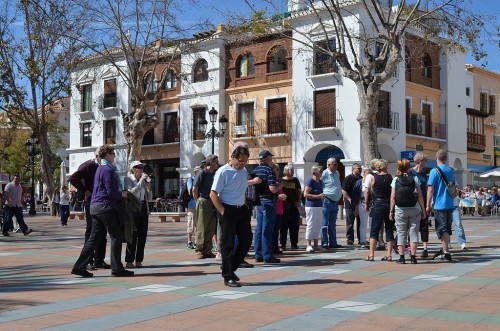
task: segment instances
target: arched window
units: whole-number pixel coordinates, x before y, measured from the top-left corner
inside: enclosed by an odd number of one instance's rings
[[[288,54],[286,50],[283,46],[277,46],[272,48],[268,55],[268,72],[286,71],[288,66],[287,59]]]
[[[162,88],[165,90],[172,89],[176,88],[176,76],[173,70],[171,69],[170,69],[166,71],[165,76],[166,76],[164,79]]]
[[[194,72],[193,81],[194,83],[199,82],[207,81],[208,79],[208,64],[206,60],[205,59],[201,59],[196,62],[196,63],[194,67]]]
[[[238,58],[237,65],[237,78],[242,77],[251,76],[255,75],[255,70],[254,57],[251,53],[247,53],[249,54],[242,55]]]
[[[428,53],[424,53],[421,60],[422,62],[422,76],[426,77],[427,78],[432,78],[432,63],[430,55]]]
[[[144,83],[144,87],[147,93],[157,92],[156,76],[154,73],[150,72],[145,76]]]

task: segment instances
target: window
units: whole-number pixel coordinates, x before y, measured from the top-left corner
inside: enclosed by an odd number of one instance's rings
[[[117,105],[117,86],[116,79],[112,79],[108,80],[104,80],[104,91],[103,108],[114,107],[118,106]]]
[[[83,85],[81,88],[82,98],[81,111],[84,112],[91,112],[92,110],[92,86],[93,85],[89,84],[87,85]]]
[[[247,53],[249,54],[241,55],[239,58],[237,62],[237,77],[244,77],[251,76],[255,75],[255,66],[254,61],[255,63],[254,57],[251,53]]]
[[[206,109],[204,108],[194,108],[193,111],[193,140],[203,140],[205,136],[205,132],[201,130],[203,129],[202,128],[200,124],[200,121],[205,119],[206,113]]]
[[[466,87],[466,96],[470,96],[470,87]]]
[[[285,97],[280,99],[274,99],[268,101],[268,105],[267,124],[268,122],[267,132],[268,134],[279,133],[286,133],[286,101]]]
[[[314,128],[335,127],[336,123],[336,100],[335,89],[331,89],[327,90],[318,91],[314,92]]]
[[[152,128],[145,133],[142,141],[142,145],[153,145],[154,143],[154,129]]]
[[[272,48],[268,55],[268,71],[269,73],[282,71],[286,71],[288,66],[287,53],[286,49],[282,46],[277,46]]]
[[[172,89],[176,88],[176,76],[173,70],[169,69],[165,74],[166,76],[164,79],[162,88],[165,90]]]
[[[490,95],[489,98],[489,114],[491,115],[495,115],[496,102],[495,95]]]
[[[157,91],[156,76],[154,73],[150,72],[145,77],[144,82],[144,86],[146,93],[152,93]]]
[[[378,103],[377,126],[383,128],[391,128],[390,105],[390,92],[384,91],[380,91],[380,92]]]
[[[175,112],[171,113],[166,113],[164,116],[164,142],[167,143],[179,142],[179,136],[178,123],[177,114],[178,113]]]
[[[422,62],[422,76],[428,78],[432,78],[432,63],[430,55],[427,53],[425,53],[422,58],[421,60]]]
[[[81,147],[87,147],[92,146],[92,136],[91,123],[83,123],[81,124],[82,130],[81,143]]]
[[[114,119],[112,120],[108,120],[104,122],[104,138],[105,136],[104,143],[107,144],[116,144],[116,120]]]
[[[249,102],[251,103],[246,103],[238,104],[237,125],[240,126],[240,131],[242,136],[255,136],[254,128],[255,124],[254,113],[254,102]]]
[[[207,81],[208,79],[208,64],[206,60],[205,59],[201,59],[196,62],[196,63],[194,67],[194,76],[193,83]]]
[[[412,132],[411,123],[411,112],[412,100],[408,98],[406,98],[405,101],[406,125],[406,131],[407,133],[411,133]]]
[[[485,113],[489,110],[487,110],[487,105],[488,97],[487,93],[480,93],[480,111]]]
[[[314,70],[313,74],[316,75],[322,74],[331,73],[336,71],[335,58],[332,53],[332,52],[336,50],[336,44],[335,40],[326,41],[318,42],[314,44],[315,53],[314,58]]]

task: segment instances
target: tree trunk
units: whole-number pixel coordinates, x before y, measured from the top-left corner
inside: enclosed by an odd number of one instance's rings
[[[377,122],[378,104],[378,91],[370,89],[365,90],[361,83],[358,86],[358,92],[360,103],[360,112],[357,119],[360,124],[361,137],[361,141],[363,148],[363,163],[368,166],[372,159],[378,158]]]
[[[129,116],[125,116],[124,121],[124,130],[127,147],[127,169],[131,162],[135,160],[142,160],[142,143],[145,133],[149,130],[156,127],[158,124],[158,115],[148,115],[145,106],[137,109]]]

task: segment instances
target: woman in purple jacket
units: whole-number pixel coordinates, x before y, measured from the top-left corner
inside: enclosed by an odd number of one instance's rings
[[[101,161],[95,175],[94,185],[90,207],[90,211],[92,218],[92,230],[89,238],[85,243],[80,255],[73,268],[70,273],[84,277],[91,277],[94,275],[86,270],[86,266],[90,261],[98,240],[106,230],[109,234],[111,238],[111,275],[117,277],[126,277],[133,276],[134,272],[124,269],[121,259],[123,237],[120,225],[118,213],[116,207],[117,203],[128,194],[122,188],[122,184],[114,164],[115,156],[114,148],[107,145],[105,145],[99,148],[99,154]]]

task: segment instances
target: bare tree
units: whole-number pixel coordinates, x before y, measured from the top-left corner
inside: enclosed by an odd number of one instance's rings
[[[168,69],[179,59],[181,45],[191,34],[212,26],[208,21],[189,23],[182,25],[177,18],[185,15],[182,10],[194,10],[197,5],[196,1],[163,0],[148,0],[144,1],[126,0],[100,0],[96,1],[72,0],[79,8],[80,15],[89,21],[84,33],[85,37],[74,40],[85,47],[96,57],[113,67],[125,83],[130,92],[132,108],[130,112],[122,110],[128,162],[141,158],[142,139],[147,131],[157,126],[160,120],[158,106],[160,99],[161,89],[148,89],[148,85],[157,83],[157,81],[145,81],[146,70],[153,72],[160,63]],[[166,78],[165,74],[157,84],[162,86]],[[126,65],[121,65],[124,57]]]
[[[6,111],[13,125],[26,125],[38,139],[40,143],[41,167],[40,171],[43,182],[47,185],[49,197],[51,196],[55,186],[53,178],[53,154],[50,141],[49,132],[52,125],[49,116],[51,103],[68,94],[68,76],[70,65],[78,54],[77,50],[66,38],[62,38],[61,34],[69,35],[81,31],[78,25],[81,21],[70,16],[71,8],[64,0],[29,0],[15,1],[5,0],[2,5],[0,17],[0,99],[0,110]]]
[[[360,110],[357,118],[360,125],[365,163],[378,156],[377,139],[377,126],[378,102],[382,86],[390,79],[404,58],[404,49],[407,36],[415,36],[423,48],[430,44],[448,52],[456,50],[465,52],[467,46],[477,61],[487,56],[482,47],[488,38],[498,43],[498,23],[495,17],[472,11],[472,4],[470,0],[416,0],[412,1],[400,0],[318,0],[314,1],[302,0],[286,1],[292,10],[283,14],[283,0],[266,0],[269,10],[276,9],[279,14],[272,16],[271,24],[288,26],[294,30],[293,38],[305,48],[312,49],[329,57],[332,68],[355,83],[360,103]],[[315,36],[322,33],[324,42],[318,43],[312,32],[294,28],[296,21],[306,17],[312,24]],[[262,1],[244,0],[252,8]]]

